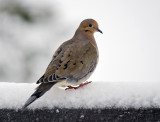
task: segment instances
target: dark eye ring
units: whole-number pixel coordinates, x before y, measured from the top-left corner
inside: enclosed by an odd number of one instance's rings
[[[92,27],[92,24],[87,25],[90,27]]]

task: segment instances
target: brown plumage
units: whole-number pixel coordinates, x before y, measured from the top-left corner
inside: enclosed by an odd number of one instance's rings
[[[38,98],[40,97],[47,91],[55,84],[59,83],[62,86],[74,85],[78,85],[86,80],[87,80],[94,70],[98,62],[98,55],[99,57],[97,45],[94,36],[94,32],[98,31],[102,33],[102,32],[98,27],[98,25],[96,21],[92,19],[87,19],[83,21],[82,21],[80,25],[76,31],[74,36],[73,37],[73,38],[63,43],[57,50],[53,56],[53,57],[44,74],[37,82],[37,83],[41,83],[34,93],[31,96],[27,101],[24,106],[25,107],[26,107]]]

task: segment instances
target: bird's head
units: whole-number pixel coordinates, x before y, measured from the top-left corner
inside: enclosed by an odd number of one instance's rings
[[[98,24],[95,20],[91,19],[86,19],[82,21],[79,27],[79,29],[85,32],[88,32],[94,34],[92,33],[97,32],[104,33],[98,28]]]

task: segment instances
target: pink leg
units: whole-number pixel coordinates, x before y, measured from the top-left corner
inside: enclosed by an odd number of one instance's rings
[[[76,89],[75,90],[88,84],[92,82],[93,81],[91,81],[83,83],[76,87],[72,86],[67,86],[69,87],[64,90],[72,89]]]

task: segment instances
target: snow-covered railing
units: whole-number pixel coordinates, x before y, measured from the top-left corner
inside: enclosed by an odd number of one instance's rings
[[[103,82],[99,82],[97,81],[76,90],[67,90],[61,89],[55,86],[53,87],[45,94],[40,98],[33,103],[27,108],[31,109],[40,108],[44,108],[51,109],[56,107],[61,108],[86,108],[84,109],[91,108],[145,108],[152,108],[150,107],[160,108],[160,83],[154,82]],[[32,84],[26,83],[7,83],[1,82],[0,85],[0,109],[19,109],[23,106],[25,102],[30,96],[38,85],[33,83]]]

